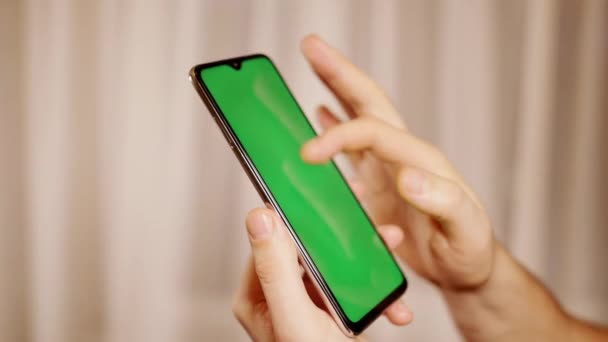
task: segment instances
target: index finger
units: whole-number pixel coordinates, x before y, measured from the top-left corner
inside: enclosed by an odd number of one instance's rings
[[[301,155],[304,161],[311,163],[324,163],[334,157],[337,153],[369,150],[384,161],[401,165],[410,165],[432,171],[447,178],[455,178],[453,170],[443,155],[431,145],[400,129],[393,127],[379,119],[369,118],[358,118],[330,128],[322,134],[304,144],[301,150]]]
[[[331,127],[322,134],[304,144],[301,149],[301,157],[305,162],[317,164],[326,162],[341,152],[370,151],[384,161],[401,166],[411,166],[426,170],[459,184],[474,201],[480,206],[480,202],[445,156],[433,146],[401,129],[396,128],[376,118],[367,117],[353,120]]]
[[[316,35],[309,35],[302,40],[301,49],[314,71],[343,104],[351,117],[358,116],[375,116],[392,125],[401,128],[406,128],[404,123],[387,97],[380,87],[338,51],[326,43]]]

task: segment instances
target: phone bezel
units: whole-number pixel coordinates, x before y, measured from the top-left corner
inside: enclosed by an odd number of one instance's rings
[[[355,322],[349,319],[337,301],[335,296],[327,284],[287,218],[252,161],[201,77],[201,73],[203,69],[224,65],[232,66],[236,63],[242,67],[244,61],[259,58],[263,58],[268,60],[286,87],[290,95],[298,107],[311,129],[317,133],[297,101],[286,81],[282,76],[272,59],[263,54],[254,54],[226,59],[200,64],[192,67],[189,73],[191,82],[219,127],[228,143],[265,204],[274,208],[287,227],[297,247],[301,259],[305,264],[307,273],[312,276],[334,318],[340,321],[344,333],[350,336],[358,335],[383,313],[386,308],[406,291],[408,283],[403,271],[399,268],[402,278],[401,284],[359,320]],[[370,224],[375,227],[364,207],[356,200]],[[332,160],[341,177],[345,180],[343,173]],[[390,251],[386,245],[382,239],[385,248]],[[398,262],[394,260],[398,266]]]

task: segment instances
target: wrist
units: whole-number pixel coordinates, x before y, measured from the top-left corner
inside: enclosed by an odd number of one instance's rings
[[[501,279],[509,276],[500,273],[506,273],[505,266],[508,262],[506,252],[497,241],[493,241],[494,246],[491,261],[491,270],[486,279],[475,287],[467,288],[457,288],[446,286],[440,286],[440,291],[446,302],[456,325],[463,336],[468,341],[472,341],[485,340],[488,336],[499,334],[504,328],[498,313],[501,311],[496,308],[496,297],[500,292],[500,285]]]
[[[570,324],[568,317],[549,293],[536,279],[514,260],[511,256],[500,244],[496,242],[492,271],[486,281],[478,287],[462,291],[451,289],[445,289],[441,290],[459,330],[468,341],[500,340],[525,340],[544,339],[551,337],[555,340],[560,340],[568,336]]]

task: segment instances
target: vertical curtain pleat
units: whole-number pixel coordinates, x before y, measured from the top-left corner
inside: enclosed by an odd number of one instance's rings
[[[29,273],[28,254],[25,250],[27,234],[25,228],[26,218],[24,184],[26,180],[23,174],[24,169],[24,138],[23,97],[21,73],[23,66],[23,43],[24,33],[21,19],[24,10],[22,2],[2,2],[0,6],[0,41],[3,47],[0,51],[0,341],[21,341],[28,337],[29,326],[28,317],[28,293]]]
[[[553,105],[553,85],[555,81],[556,36],[558,8],[558,1],[532,0],[527,2],[524,41],[522,79],[520,86],[521,100],[517,131],[513,141],[515,145],[513,205],[509,246],[516,257],[526,260],[528,267],[546,280],[547,253],[546,242],[550,232],[548,225],[549,178],[551,174],[550,166],[550,152],[553,127],[552,117]]]
[[[120,16],[117,32],[119,36],[118,49],[112,47],[117,58],[116,63],[109,66],[117,71],[110,83],[117,88],[110,101],[116,101],[117,105],[110,111],[101,113],[110,125],[100,133],[105,141],[113,145],[113,154],[108,156],[107,165],[112,178],[106,192],[106,201],[111,202],[108,214],[110,221],[105,230],[108,256],[107,270],[108,298],[108,339],[112,341],[136,340],[155,341],[165,341],[175,338],[177,319],[177,303],[176,244],[181,236],[169,220],[172,208],[168,190],[173,183],[167,177],[169,169],[169,124],[172,119],[169,103],[174,84],[172,70],[169,66],[173,56],[175,23],[174,6],[166,2],[132,1],[121,6],[114,14]]]
[[[436,13],[441,3],[423,0],[398,1],[396,12],[397,17],[394,30],[397,31],[395,44],[398,44],[397,57],[394,62],[392,72],[398,76],[393,89],[387,89],[390,95],[406,121],[409,129],[417,135],[425,139],[437,142],[436,129],[437,114],[436,109],[436,71],[437,55],[438,17]],[[368,50],[364,53],[378,55],[383,54],[382,50],[376,52]],[[357,50],[355,57],[361,53]]]
[[[569,162],[565,166],[565,175],[560,189],[564,212],[560,215],[563,225],[562,248],[559,252],[564,254],[558,258],[562,263],[554,266],[554,270],[563,269],[558,273],[559,289],[563,295],[564,303],[574,312],[590,319],[607,314],[606,301],[602,300],[608,285],[608,280],[598,277],[596,271],[601,269],[608,258],[608,253],[604,247],[608,234],[605,229],[598,235],[598,227],[605,226],[606,202],[601,200],[606,188],[598,186],[606,176],[601,167],[607,155],[603,148],[608,142],[605,136],[607,108],[602,106],[602,100],[608,92],[606,75],[608,55],[605,50],[608,45],[608,4],[604,1],[592,0],[582,4],[580,10],[582,18],[576,38],[576,72],[571,90],[572,108],[571,116],[576,116],[576,120],[570,120],[572,139],[564,151]]]
[[[68,280],[69,276],[67,246],[70,221],[69,184],[74,166],[70,146],[74,143],[70,128],[70,81],[72,57],[70,53],[72,45],[70,38],[73,14],[67,1],[58,1],[52,4],[42,1],[31,0],[25,4],[26,43],[24,57],[26,73],[24,90],[25,106],[25,167],[28,226],[28,267],[31,273],[31,283],[29,287],[32,339],[36,341],[64,341],[67,337],[67,329],[71,324],[68,302]]]
[[[70,70],[62,76],[69,84],[65,95],[69,100],[69,109],[66,111],[69,141],[67,151],[69,158],[66,194],[67,198],[67,220],[63,250],[66,269],[64,288],[66,294],[63,305],[68,319],[63,340],[79,340],[98,341],[103,331],[105,294],[103,267],[103,246],[101,238],[99,221],[98,154],[96,119],[98,115],[96,94],[98,74],[96,69],[97,59],[96,41],[97,37],[97,4],[74,1],[70,1],[64,6],[68,7],[69,23],[68,39],[70,43],[66,69]]]
[[[437,61],[436,67],[436,109],[438,117],[436,127],[437,143],[462,173],[465,178],[477,191],[491,216],[497,215],[499,210],[496,206],[499,190],[496,180],[498,174],[495,168],[499,159],[505,157],[498,154],[497,144],[488,144],[504,127],[498,125],[498,116],[491,113],[497,113],[497,71],[495,38],[497,30],[493,3],[485,1],[474,1],[466,7],[453,1],[446,1],[438,7]]]

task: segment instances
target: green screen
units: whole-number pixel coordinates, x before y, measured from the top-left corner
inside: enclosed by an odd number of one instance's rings
[[[333,162],[320,165],[305,164],[299,155],[301,146],[316,135],[306,118],[271,61],[263,56],[258,56],[243,60],[239,70],[225,63],[201,69],[201,78],[264,181],[345,314],[353,322],[357,322],[405,281],[402,273],[342,176]]]

